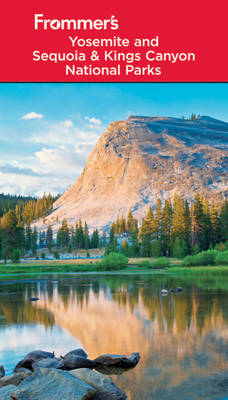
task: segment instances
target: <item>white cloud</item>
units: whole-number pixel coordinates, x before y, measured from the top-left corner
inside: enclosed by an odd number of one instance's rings
[[[34,112],[30,112],[26,114],[21,117],[24,120],[39,119],[43,118],[44,116],[45,115]]]
[[[59,176],[68,175],[66,176],[72,175],[76,175],[79,166],[80,172],[83,166],[80,158],[74,151],[64,146],[57,148],[43,148],[42,150],[35,153],[35,158],[43,168],[44,172],[46,169],[49,173],[54,172],[54,174]]]
[[[92,117],[91,118],[87,116],[86,115],[85,120],[87,120],[91,123],[89,124],[98,125],[102,125],[102,121],[99,119]]]
[[[73,126],[73,122],[70,120],[66,120],[62,122],[62,125],[66,127],[72,127]]]
[[[94,125],[94,129],[90,130],[87,124],[83,124],[79,127],[75,126],[71,119],[67,119],[56,123],[50,123],[46,121],[43,127],[39,131],[30,133],[24,137],[25,146],[33,150],[25,157],[21,155],[20,159],[4,160],[0,163],[0,192],[6,192],[17,194],[33,194],[39,196],[44,192],[63,193],[78,177],[81,173],[87,161],[88,157],[98,140],[103,129],[102,125]]]
[[[47,193],[50,192],[55,194],[62,193],[76,180],[75,174],[62,176],[54,174],[54,171],[50,171],[43,176],[27,175],[22,175],[10,173],[2,173],[0,170],[0,192],[15,194],[40,196],[45,192]]]
[[[35,133],[26,140],[34,143],[55,146],[65,145],[73,146],[79,143],[86,141],[92,142],[95,145],[99,137],[99,133],[101,133],[103,129],[100,126],[98,131],[98,126],[94,127],[94,131],[84,130],[79,128],[75,126],[71,120],[67,120],[65,121],[61,121],[55,124],[48,126],[47,125],[47,129]]]

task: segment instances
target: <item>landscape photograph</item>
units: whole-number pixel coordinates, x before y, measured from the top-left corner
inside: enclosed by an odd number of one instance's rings
[[[228,400],[228,84],[217,83],[1,83],[0,88],[0,400]]]

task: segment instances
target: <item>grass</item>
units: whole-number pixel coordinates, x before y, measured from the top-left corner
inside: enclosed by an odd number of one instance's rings
[[[60,263],[56,262],[56,263],[47,264],[41,263],[21,264],[0,265],[0,274],[14,274],[37,273],[52,273],[63,272],[61,273],[70,272],[94,272],[98,269],[95,263],[88,264],[84,263],[85,264],[77,264],[79,263],[73,264],[60,262]]]
[[[213,276],[220,276],[218,275],[228,276],[228,266],[221,266],[217,265],[219,266],[205,266],[189,267],[173,266],[169,267],[168,272],[172,274],[179,275],[188,275]]]
[[[100,260],[96,259],[88,259],[60,260],[37,260],[22,262],[18,264],[0,264],[0,275],[20,274],[61,273],[77,273],[120,274],[130,275],[131,274],[147,274],[151,275],[156,274],[161,274],[190,276],[208,276],[219,275],[228,276],[228,266],[219,265],[215,266],[202,266],[186,267],[181,265],[181,260],[174,259],[170,259],[170,265],[162,270],[160,269],[154,270],[152,265],[156,262],[156,258],[148,258],[131,258],[128,260],[128,264],[126,268],[121,268],[117,270],[108,271],[99,269]]]

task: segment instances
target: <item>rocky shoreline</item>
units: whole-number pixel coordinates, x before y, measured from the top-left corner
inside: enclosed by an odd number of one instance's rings
[[[132,353],[130,357],[123,355],[105,354],[100,356],[93,360],[89,359],[87,353],[82,349],[76,349],[69,352],[65,356],[55,357],[54,353],[38,350],[28,353],[14,368],[13,375],[5,376],[4,366],[0,366],[0,400],[58,400],[62,399],[67,400],[127,400],[127,395],[113,383],[112,379],[106,376],[122,372],[127,369],[136,367],[140,359],[139,353]]]

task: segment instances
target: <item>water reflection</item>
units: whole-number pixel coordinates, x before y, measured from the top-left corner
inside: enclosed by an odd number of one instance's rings
[[[53,351],[53,346],[58,349],[64,341],[64,352],[80,345],[86,349],[91,358],[107,352],[127,354],[138,350],[143,358],[135,369],[114,378],[120,387],[126,391],[130,400],[174,400],[221,400],[228,396],[228,329],[228,283],[223,280],[185,280],[157,276],[152,278],[148,276],[102,277],[89,276],[81,278],[42,279],[28,282],[0,285],[0,343],[5,343],[5,348],[9,351],[20,346],[19,329],[32,327],[31,337],[36,337],[36,346],[33,341],[28,345]],[[172,294],[166,297],[160,296],[160,289],[164,287],[173,288],[183,286],[185,292]],[[39,296],[41,301],[31,304],[29,298]],[[5,359],[6,355],[0,346],[0,357]],[[44,348],[43,332],[50,332],[45,334],[46,344]],[[12,325],[14,330],[14,340],[9,340],[12,335]]]

